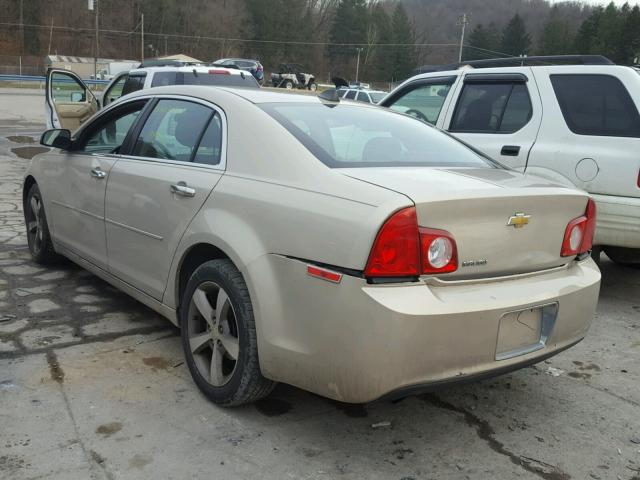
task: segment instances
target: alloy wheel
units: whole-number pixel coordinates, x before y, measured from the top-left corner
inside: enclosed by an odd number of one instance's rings
[[[212,385],[218,387],[225,385],[231,379],[236,368],[239,356],[239,342],[236,316],[228,294],[221,286],[213,282],[204,282],[197,287],[192,296],[189,308],[187,330],[190,351],[200,375]]]
[[[43,223],[42,206],[41,198],[37,194],[33,194],[30,199],[27,215],[27,231],[29,244],[32,248],[34,253],[36,254],[40,252],[42,248],[44,227]]]

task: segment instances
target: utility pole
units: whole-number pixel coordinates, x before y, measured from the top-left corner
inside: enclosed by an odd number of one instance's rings
[[[356,72],[356,76],[355,81],[358,82],[359,74],[359,68],[360,58],[360,54],[363,49],[364,48],[356,48],[357,52],[357,59]]]
[[[465,33],[466,27],[468,24],[468,18],[466,14],[467,13],[463,13],[462,19],[456,24],[461,25],[461,34],[458,60],[460,64],[462,62],[463,50]]]
[[[95,39],[94,62],[94,79],[98,80],[97,71],[98,71],[97,66],[99,55],[99,0],[88,0],[88,9],[95,12]]]
[[[19,69],[19,74],[22,75],[22,61],[21,56],[24,55],[24,29],[23,6],[23,0],[20,0],[19,13],[20,32],[19,34],[20,38]]]
[[[141,63],[144,62],[144,15],[145,14],[141,13]]]

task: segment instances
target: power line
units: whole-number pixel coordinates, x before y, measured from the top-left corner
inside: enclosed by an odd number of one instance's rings
[[[283,44],[317,46],[334,46],[357,47],[431,47],[457,47],[458,43],[375,43],[371,44],[365,43],[340,43],[278,40],[264,40],[237,38],[217,37],[194,35],[189,35],[158,33],[151,33],[145,31],[144,35],[148,36],[203,40],[272,44]],[[26,28],[47,29],[52,29],[51,25],[20,24],[8,22],[0,22],[0,26],[21,26]],[[54,30],[73,32],[89,32],[93,33],[95,29],[75,27],[53,26]],[[131,35],[137,33],[134,31],[128,31],[108,29],[101,28],[100,33],[106,34]]]

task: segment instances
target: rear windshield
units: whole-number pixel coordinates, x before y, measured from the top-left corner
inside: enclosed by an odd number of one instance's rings
[[[283,126],[323,163],[332,168],[412,166],[445,167],[498,167],[498,165],[452,137],[417,119],[382,108],[369,108],[346,104],[331,106],[320,104],[274,104],[261,104],[263,109]]]
[[[157,72],[154,76],[152,86],[183,85],[206,85],[259,88],[259,85],[255,79],[250,73],[232,74],[211,73],[203,72]]]

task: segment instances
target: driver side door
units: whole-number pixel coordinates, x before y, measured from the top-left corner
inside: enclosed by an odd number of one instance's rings
[[[74,141],[72,150],[48,156],[53,159],[48,166],[48,183],[55,186],[49,195],[54,236],[55,242],[97,266],[106,269],[108,265],[104,222],[106,186],[112,169],[119,158],[118,152],[145,105],[147,100],[140,100],[117,107],[96,119],[82,130]]]
[[[99,110],[99,105],[95,96],[83,81],[73,72],[60,69],[48,69],[46,76],[45,100],[47,129],[58,128],[67,129],[73,132]]]

